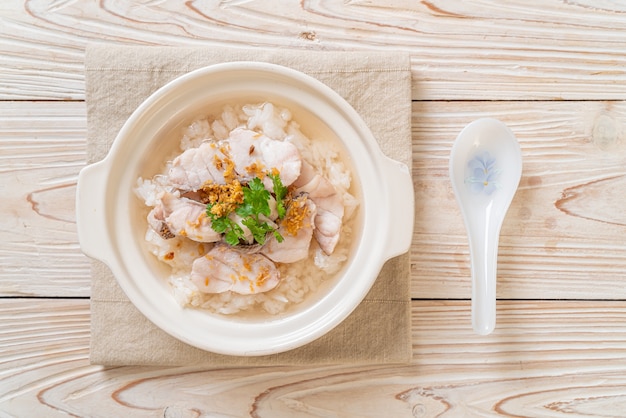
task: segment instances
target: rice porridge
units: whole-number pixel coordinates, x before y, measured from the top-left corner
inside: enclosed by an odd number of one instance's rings
[[[206,310],[223,315],[243,314],[260,311],[272,315],[279,314],[300,303],[339,272],[348,258],[359,204],[350,166],[340,145],[334,138],[306,137],[288,109],[265,102],[250,104],[230,104],[215,114],[202,114],[181,130],[179,141],[179,149],[164,165],[161,171],[150,178],[138,178],[135,192],[148,209],[145,239],[150,252],[170,269],[169,282],[173,296],[181,306]]]

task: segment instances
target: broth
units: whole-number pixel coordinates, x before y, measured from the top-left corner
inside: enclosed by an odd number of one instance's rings
[[[191,267],[190,260],[204,255],[214,244],[201,244],[179,235],[173,239],[163,239],[148,228],[146,236],[147,248],[161,263],[168,266],[167,279],[174,296],[182,306],[204,310],[222,315],[228,315],[247,320],[265,320],[303,309],[315,303],[340,277],[359,239],[362,216],[359,206],[361,199],[361,187],[354,175],[355,171],[348,151],[332,130],[315,116],[287,102],[270,104],[266,102],[250,105],[250,99],[218,104],[198,111],[199,116],[189,120],[185,120],[164,132],[161,155],[169,155],[167,163],[159,168],[151,167],[149,180],[144,180],[136,190],[149,209],[155,202],[155,194],[167,186],[165,179],[171,159],[184,150],[196,147],[208,137],[221,140],[232,131],[232,126],[250,123],[250,117],[244,118],[243,106],[273,106],[272,118],[278,115],[279,121],[261,121],[261,128],[255,128],[270,137],[286,134],[288,139],[299,149],[301,157],[313,166],[319,174],[328,179],[343,197],[345,210],[339,240],[332,254],[326,256],[313,237],[307,258],[293,263],[276,263],[282,279],[276,288],[263,293],[244,295],[230,291],[212,294],[200,292],[194,289],[189,277]],[[180,149],[174,149],[176,144],[180,144]]]

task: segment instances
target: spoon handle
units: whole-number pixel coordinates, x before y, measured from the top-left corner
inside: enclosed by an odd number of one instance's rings
[[[472,325],[475,332],[480,335],[490,334],[495,329],[496,315],[496,288],[498,244],[500,229],[497,222],[489,222],[491,212],[487,211],[485,218],[475,218],[473,224],[468,226],[470,239],[470,247],[472,286]]]

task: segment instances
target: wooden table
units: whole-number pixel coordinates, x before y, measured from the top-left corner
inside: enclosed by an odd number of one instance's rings
[[[0,6],[0,411],[2,417],[130,416],[199,417],[449,417],[480,416],[551,417],[626,416],[626,101],[626,4],[608,0],[529,1],[461,0],[239,1],[142,2],[69,0],[4,0]],[[246,45],[298,49],[410,51],[413,71],[413,173],[415,185],[416,221],[411,256],[413,361],[412,365],[254,368],[229,369],[114,367],[90,366],[89,265],[77,242],[74,205],[77,174],[85,164],[84,46],[92,41],[141,45]],[[448,158],[454,138],[465,124],[481,116],[499,117],[516,133],[523,151],[524,171],[520,187],[503,226],[499,254],[497,329],[490,337],[475,336],[470,327],[470,275],[467,239],[447,174]]]

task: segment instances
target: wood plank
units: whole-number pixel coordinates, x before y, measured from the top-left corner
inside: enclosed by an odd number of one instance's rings
[[[86,162],[85,140],[86,126],[84,102],[0,102],[0,186],[3,202],[0,207],[0,295],[65,296],[85,296],[89,294],[89,264],[87,258],[80,252],[75,223],[75,199],[77,175]]]
[[[625,299],[626,251],[626,217],[620,203],[626,191],[626,102],[415,102],[413,116],[413,175],[415,183],[416,221],[411,254],[412,297],[417,298],[470,298],[469,261],[466,234],[448,179],[448,158],[453,140],[465,124],[478,117],[493,116],[504,120],[517,134],[523,150],[524,170],[520,189],[506,218],[500,245],[498,296],[505,299]],[[0,296],[88,296],[90,281],[89,262],[79,251],[74,217],[75,187],[78,172],[85,163],[85,133],[84,104],[72,102],[0,103],[0,183],[5,201],[0,209]]]
[[[416,222],[411,254],[412,260],[412,294],[414,298],[470,298],[470,269],[467,239],[460,212],[454,198],[448,175],[448,159],[453,141],[464,126],[476,118],[489,116],[501,119],[513,130],[521,144],[523,159],[523,173],[519,189],[510,208],[501,231],[498,271],[498,296],[506,299],[571,298],[625,299],[626,290],[621,284],[626,278],[626,216],[621,204],[626,188],[626,102],[541,102],[523,103],[501,102],[419,102],[414,104],[413,123],[413,176],[415,184]]]
[[[414,358],[411,364],[384,367],[373,365],[363,366],[243,368],[226,369],[129,367],[107,368],[88,364],[89,334],[89,302],[85,300],[0,299],[0,416],[95,416],[104,410],[110,416],[155,417],[233,416],[270,417],[314,416],[415,416],[510,416],[591,417],[622,416],[626,399],[626,305],[622,302],[503,302],[498,305],[498,326],[492,335],[485,337],[474,336],[469,325],[469,306],[468,302],[422,301],[413,303]]]
[[[80,100],[84,98],[83,51],[88,42],[105,42],[134,45],[182,45],[244,47],[248,46],[335,50],[394,48],[411,52],[414,74],[413,97],[420,100],[495,100],[553,99],[620,100],[626,96],[626,55],[624,7],[617,2],[581,0],[546,3],[540,0],[503,4],[497,0],[453,2],[438,0],[415,2],[407,0],[356,0],[341,2],[270,0],[213,2],[144,2],[137,4],[115,1],[92,2],[85,0],[58,2],[8,0],[0,4],[0,59],[3,69],[0,73],[0,100]]]

